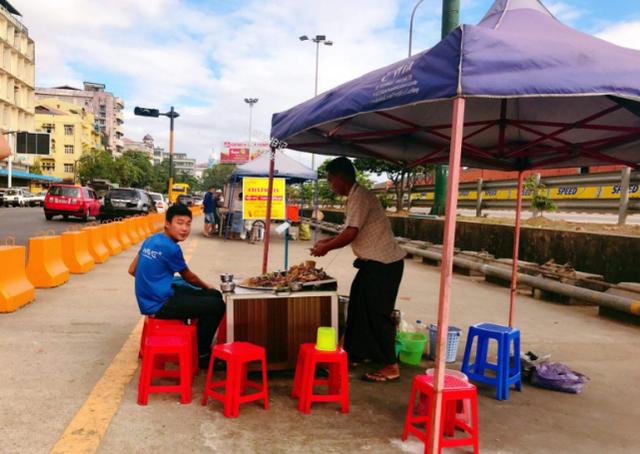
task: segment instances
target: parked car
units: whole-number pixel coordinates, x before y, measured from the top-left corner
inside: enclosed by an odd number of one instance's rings
[[[61,215],[65,220],[70,216],[78,217],[86,221],[90,217],[97,217],[100,212],[100,208],[101,204],[95,193],[91,188],[67,184],[55,184],[50,187],[44,200],[44,211],[46,220],[50,220],[56,215]]]
[[[203,205],[203,197],[195,195],[192,195],[192,199],[193,203],[194,206],[198,206]]]
[[[4,207],[4,198],[5,194],[8,189],[4,188],[0,188],[0,207]]]
[[[149,194],[153,200],[158,213],[164,213],[168,208],[168,204],[164,196],[160,193],[153,192],[149,192]]]
[[[101,208],[100,219],[111,219],[119,217],[125,217],[135,215],[147,214],[153,212],[157,212],[154,202],[149,193],[141,189],[133,188],[120,188],[108,190],[104,198],[104,203]]]
[[[38,203],[38,199],[33,195],[25,188],[10,188],[5,191],[4,197],[4,205],[7,206],[21,207],[28,206],[34,206]]]
[[[179,195],[176,200],[176,203],[181,204],[188,206],[192,206],[193,205],[193,201],[191,196],[189,195]]]
[[[44,202],[46,197],[47,191],[45,190],[46,191],[41,191],[37,193],[32,195],[32,206],[44,206]]]

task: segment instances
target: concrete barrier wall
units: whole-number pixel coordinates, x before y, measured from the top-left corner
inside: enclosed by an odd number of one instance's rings
[[[640,238],[636,237],[584,232],[563,231],[529,227],[523,227],[521,231],[520,260],[542,263],[552,259],[561,264],[569,263],[579,271],[603,275],[608,282],[640,282]],[[508,258],[512,256],[514,226],[458,221],[456,229],[456,247],[463,250],[486,251],[500,258]],[[394,235],[441,244],[442,240],[444,224],[442,220],[389,216]],[[344,223],[344,212],[323,210],[325,222]],[[305,209],[305,216],[310,216],[310,211]]]
[[[26,268],[26,274],[30,282],[37,288],[52,288],[64,284],[69,278],[69,270],[64,263],[62,255],[62,241],[61,236],[45,236],[41,237],[33,237],[29,239],[28,262]]]

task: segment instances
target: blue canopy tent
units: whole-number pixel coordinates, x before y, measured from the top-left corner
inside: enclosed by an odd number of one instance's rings
[[[278,152],[273,155],[273,161],[270,154],[265,154],[245,164],[238,166],[235,171],[230,175],[231,185],[228,208],[231,212],[236,183],[241,179],[245,177],[269,177],[271,163],[273,162],[273,171],[271,177],[285,178],[289,184],[301,183],[305,181],[313,180],[317,180],[317,172],[305,166],[282,152]],[[288,230],[285,234],[285,255],[284,268],[288,269]],[[270,233],[267,228],[265,232],[265,248],[268,252],[270,237]],[[263,263],[263,273],[266,272],[266,264]],[[229,224],[226,225],[228,230]]]
[[[559,22],[539,0],[496,0],[479,25],[460,25],[431,49],[353,80],[283,112],[273,115],[271,133],[274,143],[285,142],[289,148],[315,153],[382,159],[408,166],[431,163],[450,163],[439,298],[434,410],[431,427],[431,452],[437,452],[444,377],[459,174],[461,166],[519,171],[518,204],[514,237],[514,262],[510,299],[509,324],[513,323],[522,190],[522,171],[527,169],[588,166],[606,163],[638,167],[640,160],[640,52],[620,47],[573,29]]]

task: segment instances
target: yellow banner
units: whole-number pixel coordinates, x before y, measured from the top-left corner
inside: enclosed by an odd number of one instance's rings
[[[268,191],[268,178],[245,178],[243,180],[243,219],[266,219]],[[273,189],[271,219],[285,220],[285,178],[273,178]]]

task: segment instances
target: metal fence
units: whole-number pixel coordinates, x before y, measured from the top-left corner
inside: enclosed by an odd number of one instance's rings
[[[556,204],[558,211],[618,213],[623,223],[628,213],[640,212],[640,171],[634,171],[627,168],[620,172],[542,177],[535,175],[546,188],[546,195]],[[476,214],[481,217],[483,209],[516,209],[517,180],[480,181],[459,184],[458,207],[476,209]],[[429,207],[433,205],[434,185],[421,185],[414,187],[410,195],[405,195],[407,203],[411,199],[411,207]],[[530,208],[531,194],[525,189],[523,193],[523,207]],[[391,189],[373,189],[378,194],[387,193],[391,199],[395,199],[395,192]]]

